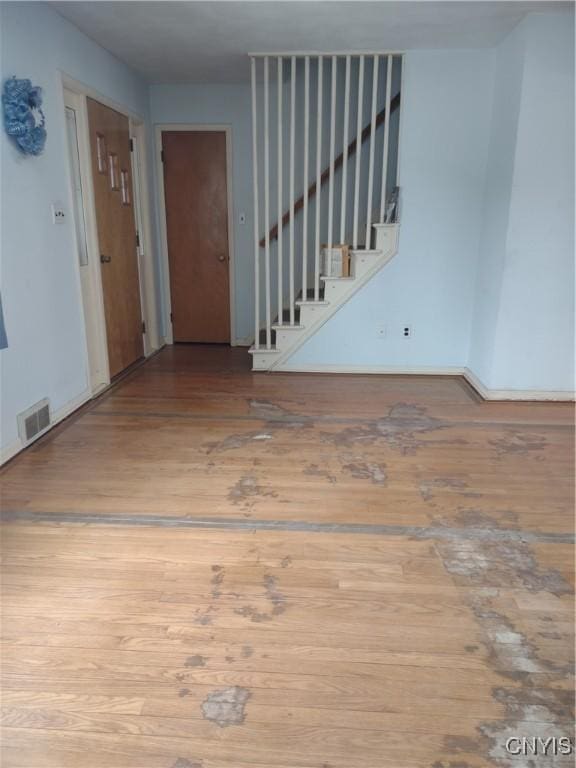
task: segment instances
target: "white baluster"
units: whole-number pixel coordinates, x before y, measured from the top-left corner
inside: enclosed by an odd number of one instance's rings
[[[269,57],[265,55],[264,60],[264,187],[264,207],[265,243],[265,300],[266,322],[266,345],[267,349],[271,349],[271,322],[270,271],[270,198],[269,147]]]
[[[364,57],[362,54],[359,58],[358,89],[357,130],[356,145],[356,160],[355,173],[354,196],[353,238],[353,249],[358,248],[358,226],[359,204],[360,167],[361,155],[362,133],[363,107],[364,66]]]
[[[330,151],[328,213],[328,237],[327,241],[329,252],[331,251],[333,243],[334,193],[334,175],[335,153],[335,119],[336,97],[337,73],[337,57],[332,55],[331,70],[331,97],[330,128]]]
[[[253,193],[254,215],[254,268],[255,310],[255,336],[254,345],[255,349],[259,349],[260,345],[260,286],[259,263],[260,258],[259,243],[259,200],[258,167],[257,109],[256,78],[256,67],[257,63],[255,58],[251,58],[251,79],[252,101],[252,137],[253,169]]]
[[[376,130],[377,106],[378,72],[379,58],[376,54],[373,59],[373,71],[372,94],[370,143],[369,160],[369,169],[368,186],[366,228],[366,249],[370,249],[371,241],[372,217],[373,183],[374,173],[375,137]]]
[[[309,177],[309,125],[310,57],[306,55],[305,60],[304,89],[304,152],[303,181],[303,231],[302,254],[302,299],[306,301],[307,295],[308,253],[308,217],[309,201],[308,197]]]
[[[322,125],[323,89],[323,56],[318,56],[317,112],[316,162],[316,196],[315,247],[314,288],[314,299],[319,301],[320,275],[320,244],[321,198],[321,177],[322,169],[321,165]]]
[[[346,61],[344,99],[344,122],[343,145],[342,181],[341,198],[340,243],[344,244],[346,236],[346,217],[347,185],[348,144],[349,130],[349,111],[350,89],[350,76],[351,58],[348,54]]]
[[[295,298],[294,281],[295,283],[294,268],[295,249],[294,240],[294,216],[295,164],[295,103],[296,81],[296,56],[291,56],[291,78],[290,101],[290,171],[289,184],[290,206],[290,220],[289,229],[290,251],[289,259],[290,287],[290,324],[295,325]]]
[[[282,75],[283,65],[282,59],[280,56],[277,61],[277,175],[277,242],[278,246],[277,251],[278,256],[277,263],[278,319],[278,324],[283,325],[283,242],[282,233],[283,225],[282,194],[283,172],[282,142],[283,134],[282,128],[283,110],[283,80]]]
[[[383,163],[380,208],[380,223],[384,223],[385,215],[388,164],[389,146],[390,105],[391,101],[391,90],[392,76],[393,56],[387,55],[387,71],[386,82],[385,105],[384,135],[383,144]]]

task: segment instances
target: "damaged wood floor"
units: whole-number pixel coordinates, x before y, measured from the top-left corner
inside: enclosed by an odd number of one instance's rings
[[[5,468],[2,479],[3,531],[2,768],[531,768],[572,767],[574,756],[553,753],[554,740],[573,736],[573,434],[574,407],[557,403],[485,403],[459,378],[251,374],[245,351],[213,347],[167,348],[74,418],[54,430]],[[537,755],[514,756],[505,751],[508,738],[541,739]]]

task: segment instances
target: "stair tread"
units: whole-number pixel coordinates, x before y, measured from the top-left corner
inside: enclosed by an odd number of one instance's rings
[[[299,330],[304,328],[305,326],[298,324],[291,325],[286,323],[281,325],[279,324],[274,324],[272,325],[272,329],[276,331],[279,330]]]
[[[263,347],[261,346],[257,348],[253,345],[253,346],[249,348],[248,352],[251,354],[258,353],[275,353],[279,350],[274,346],[270,348]]]
[[[321,276],[321,280],[325,281],[329,280],[348,281],[355,280],[354,276]]]

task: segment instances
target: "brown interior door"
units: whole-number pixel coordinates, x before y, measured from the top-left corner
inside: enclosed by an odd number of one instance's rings
[[[142,319],[140,295],[131,167],[129,124],[128,118],[88,97],[88,107],[95,200],[110,373],[112,378],[143,356]]]
[[[229,262],[226,159],[226,134],[222,131],[163,131],[162,136],[167,232],[170,279],[173,337],[175,342],[203,342],[224,343],[230,341]]]

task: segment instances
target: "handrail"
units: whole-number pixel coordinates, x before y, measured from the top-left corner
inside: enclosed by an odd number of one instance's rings
[[[399,109],[400,103],[400,92],[390,100],[390,115]],[[368,123],[361,132],[361,145],[369,138],[371,131],[371,123]],[[330,165],[325,168],[320,177],[320,188],[328,181],[330,174]],[[294,204],[294,215],[303,208],[305,196],[303,193]],[[378,114],[376,118],[376,128],[384,123],[387,109],[383,108]],[[278,238],[278,221],[269,231],[269,238],[270,242]],[[353,139],[348,146],[348,158],[356,152],[357,144],[357,139]],[[344,152],[341,152],[334,162],[334,172],[342,166],[343,162]],[[316,195],[316,179],[310,185],[308,189],[308,201]],[[290,208],[282,215],[282,227],[286,226],[289,222],[290,216]],[[266,242],[265,235],[259,242],[260,247],[264,247]]]

